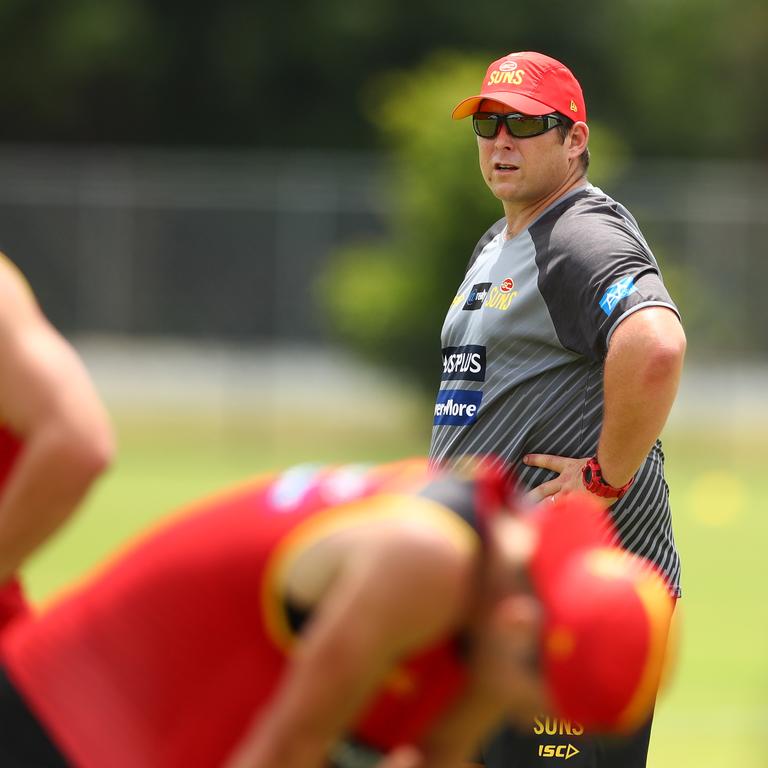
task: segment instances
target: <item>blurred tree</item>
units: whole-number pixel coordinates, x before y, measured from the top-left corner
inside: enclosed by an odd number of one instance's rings
[[[638,154],[664,157],[755,158],[768,161],[768,101],[756,97],[765,91],[764,79],[768,70],[768,4],[763,0],[736,0],[730,3],[713,0],[623,0],[605,7],[602,24],[618,33],[613,44],[603,51],[604,66],[611,72],[610,95],[606,101],[600,101],[601,116],[613,127],[623,131]]]
[[[129,140],[139,132],[151,112],[146,98],[156,78],[160,58],[152,19],[143,3],[130,0],[74,0],[68,3],[48,3],[41,0],[4,0],[0,5],[0,72],[0,139],[21,141],[45,141],[66,139]]]
[[[447,308],[476,242],[485,229],[504,215],[500,203],[490,194],[479,172],[475,137],[468,121],[452,121],[449,114],[461,95],[477,92],[489,55],[472,56],[445,53],[433,55],[422,67],[382,78],[367,93],[368,114],[392,151],[392,237],[388,242],[356,243],[341,250],[332,260],[317,293],[341,339],[363,354],[399,367],[427,387],[437,386],[440,360],[439,331]],[[602,182],[621,170],[626,160],[624,147],[617,138],[596,125],[591,145],[594,162],[589,177]]]
[[[761,0],[594,0],[587,7],[564,0],[520,0],[512,7],[504,0],[485,0],[481,5],[405,0],[305,0],[270,4],[248,0],[79,0],[0,0],[0,141],[82,141],[259,146],[279,148],[374,147],[375,141],[358,98],[368,82],[393,68],[416,68],[436,50],[473,50],[482,45],[489,60],[512,50],[538,49],[566,61],[582,81],[591,113],[643,155],[706,156],[768,159],[768,102],[760,97],[768,64],[768,4]]]

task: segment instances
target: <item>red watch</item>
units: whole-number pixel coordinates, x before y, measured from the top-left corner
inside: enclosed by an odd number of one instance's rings
[[[619,499],[623,497],[633,483],[635,478],[634,476],[624,485],[620,487],[615,487],[610,485],[603,479],[601,467],[596,457],[592,457],[587,462],[582,469],[582,480],[586,490],[600,497]]]

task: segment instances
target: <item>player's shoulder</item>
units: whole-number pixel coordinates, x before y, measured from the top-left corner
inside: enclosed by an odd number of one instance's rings
[[[587,268],[625,255],[653,263],[653,257],[636,221],[627,208],[596,187],[589,186],[569,196],[544,214],[531,228],[531,235],[537,246],[537,251],[546,252],[548,263],[556,262],[560,258],[576,269]]]
[[[19,319],[25,314],[24,310],[37,309],[37,303],[33,292],[26,278],[18,266],[4,253],[0,252],[0,317],[7,322]]]
[[[6,288],[17,291],[22,291],[31,294],[31,289],[25,276],[16,263],[7,255],[0,250],[0,289]]]
[[[502,218],[498,220],[485,231],[476,244],[467,265],[466,270],[468,271],[476,261],[485,248],[498,238],[504,230],[506,225],[506,219]]]
[[[633,239],[642,239],[639,226],[633,216],[625,206],[596,187],[590,186],[563,200],[549,212],[550,219],[544,224],[551,227],[553,235],[558,238],[573,237],[590,242],[598,242],[607,237],[611,239],[629,237]]]

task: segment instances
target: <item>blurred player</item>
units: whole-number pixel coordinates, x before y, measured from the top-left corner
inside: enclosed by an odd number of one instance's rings
[[[22,275],[6,257],[0,254],[0,465],[0,628],[26,608],[16,573],[22,563],[71,513],[83,497],[93,481],[109,463],[113,450],[112,432],[101,403],[76,353],[44,317]]]
[[[480,467],[451,474],[428,470],[423,460],[374,467],[299,468],[253,482],[200,503],[134,547],[94,579],[37,617],[15,622],[2,638],[3,675],[0,690],[0,748],[4,767],[153,768],[373,768],[444,768],[461,765],[482,737],[505,716],[523,720],[545,710],[609,731],[631,728],[646,717],[656,692],[672,606],[662,581],[649,566],[606,544],[609,522],[590,498],[575,495],[516,516],[506,507],[507,485],[499,474]],[[421,757],[398,749],[413,745]]]

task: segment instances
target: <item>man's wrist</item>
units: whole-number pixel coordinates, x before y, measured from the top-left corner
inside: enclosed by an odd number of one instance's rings
[[[584,486],[587,491],[603,498],[612,498],[617,500],[623,497],[634,482],[635,476],[633,475],[627,482],[620,486],[616,486],[612,485],[604,478],[602,470],[596,455],[588,460],[582,469],[582,481]]]

